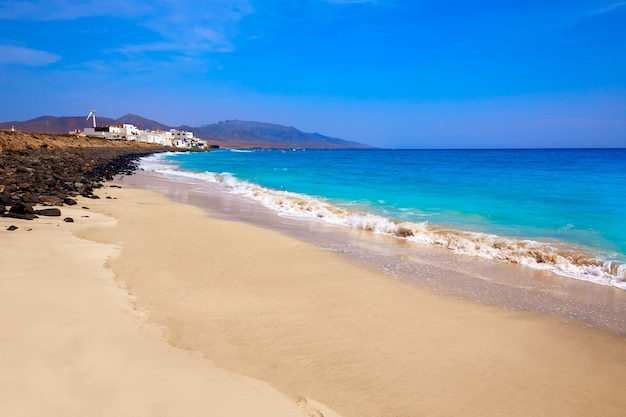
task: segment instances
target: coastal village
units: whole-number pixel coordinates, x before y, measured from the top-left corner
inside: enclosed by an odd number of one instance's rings
[[[93,126],[85,128],[82,132],[78,130],[71,131],[68,133],[80,136],[97,137],[113,140],[119,140],[141,142],[160,145],[168,147],[206,149],[206,143],[195,137],[193,132],[171,129],[167,131],[155,130],[142,130],[132,124],[115,124],[107,126],[97,126],[95,114],[95,110],[91,110],[86,120],[93,119]]]
[[[162,131],[142,130],[131,124],[114,124],[116,125],[85,128],[83,132],[72,131],[70,134],[77,134],[92,137],[100,137],[112,140],[123,140],[150,143],[157,144],[168,147],[185,148],[195,148],[202,149],[206,147],[206,143],[193,136],[193,132],[171,129],[168,131]]]

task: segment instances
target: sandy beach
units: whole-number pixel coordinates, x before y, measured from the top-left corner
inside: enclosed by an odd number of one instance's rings
[[[159,193],[131,187],[113,188],[108,184],[98,192],[100,200],[82,199],[77,207],[88,206],[90,210],[63,208],[63,217],[72,216],[76,223],[66,223],[59,218],[28,221],[0,218],[0,242],[5,260],[0,265],[0,376],[0,400],[7,416],[57,415],[148,416],[238,415],[447,416],[622,416],[626,403],[622,393],[626,380],[626,338],[536,313],[514,311],[433,294],[357,265],[333,253],[270,230],[213,217],[197,207],[173,202]],[[5,229],[12,224],[20,228],[10,232]]]
[[[164,341],[162,327],[147,321],[146,316],[133,308],[133,300],[120,280],[116,281],[110,268],[105,266],[109,259],[118,257],[121,247],[117,244],[104,244],[77,238],[86,227],[96,230],[116,230],[117,220],[93,210],[64,208],[62,218],[42,218],[32,221],[0,218],[0,241],[3,257],[0,270],[0,416],[201,416],[217,415],[240,416],[262,415],[283,416],[307,416],[319,409],[326,415],[336,415],[322,405],[301,398],[297,401],[277,391],[265,383],[216,367],[198,353],[177,348]],[[73,217],[74,223],[63,222],[64,217]],[[12,224],[17,230],[7,231]],[[84,199],[83,205],[93,201]]]

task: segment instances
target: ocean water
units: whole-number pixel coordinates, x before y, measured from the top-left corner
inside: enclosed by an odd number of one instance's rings
[[[444,247],[456,253],[515,263],[605,285],[626,289],[626,149],[524,150],[223,150],[202,153],[167,153],[144,158],[140,164],[143,169],[179,181],[207,182],[218,185],[226,191],[255,200],[276,211],[279,215],[331,223],[395,236],[422,244]]]

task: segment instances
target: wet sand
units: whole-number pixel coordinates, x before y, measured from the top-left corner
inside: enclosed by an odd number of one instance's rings
[[[135,308],[163,328],[166,340],[180,349],[198,352],[220,368],[266,382],[293,399],[313,398],[344,416],[528,416],[623,415],[626,399],[622,394],[626,378],[626,338],[582,324],[535,312],[514,310],[433,293],[401,279],[395,279],[335,252],[275,231],[240,221],[227,220],[242,208],[232,200],[230,212],[206,214],[208,210],[173,202],[162,194],[123,185],[123,189],[107,188],[101,191],[119,201],[97,200],[91,204],[92,210],[117,219],[115,227],[97,227],[77,233],[81,238],[122,248],[108,263],[116,278],[136,299]],[[428,269],[445,274],[449,270],[434,263]],[[180,188],[180,200],[189,199],[189,194]]]

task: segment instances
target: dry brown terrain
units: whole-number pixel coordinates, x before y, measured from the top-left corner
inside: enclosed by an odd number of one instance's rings
[[[51,134],[30,133],[15,131],[0,131],[0,151],[7,150],[20,150],[30,148],[36,149],[73,148],[138,148],[144,150],[162,151],[164,148],[159,145],[135,142],[119,141],[114,141],[102,139],[84,137],[66,134],[61,134],[57,135]]]

